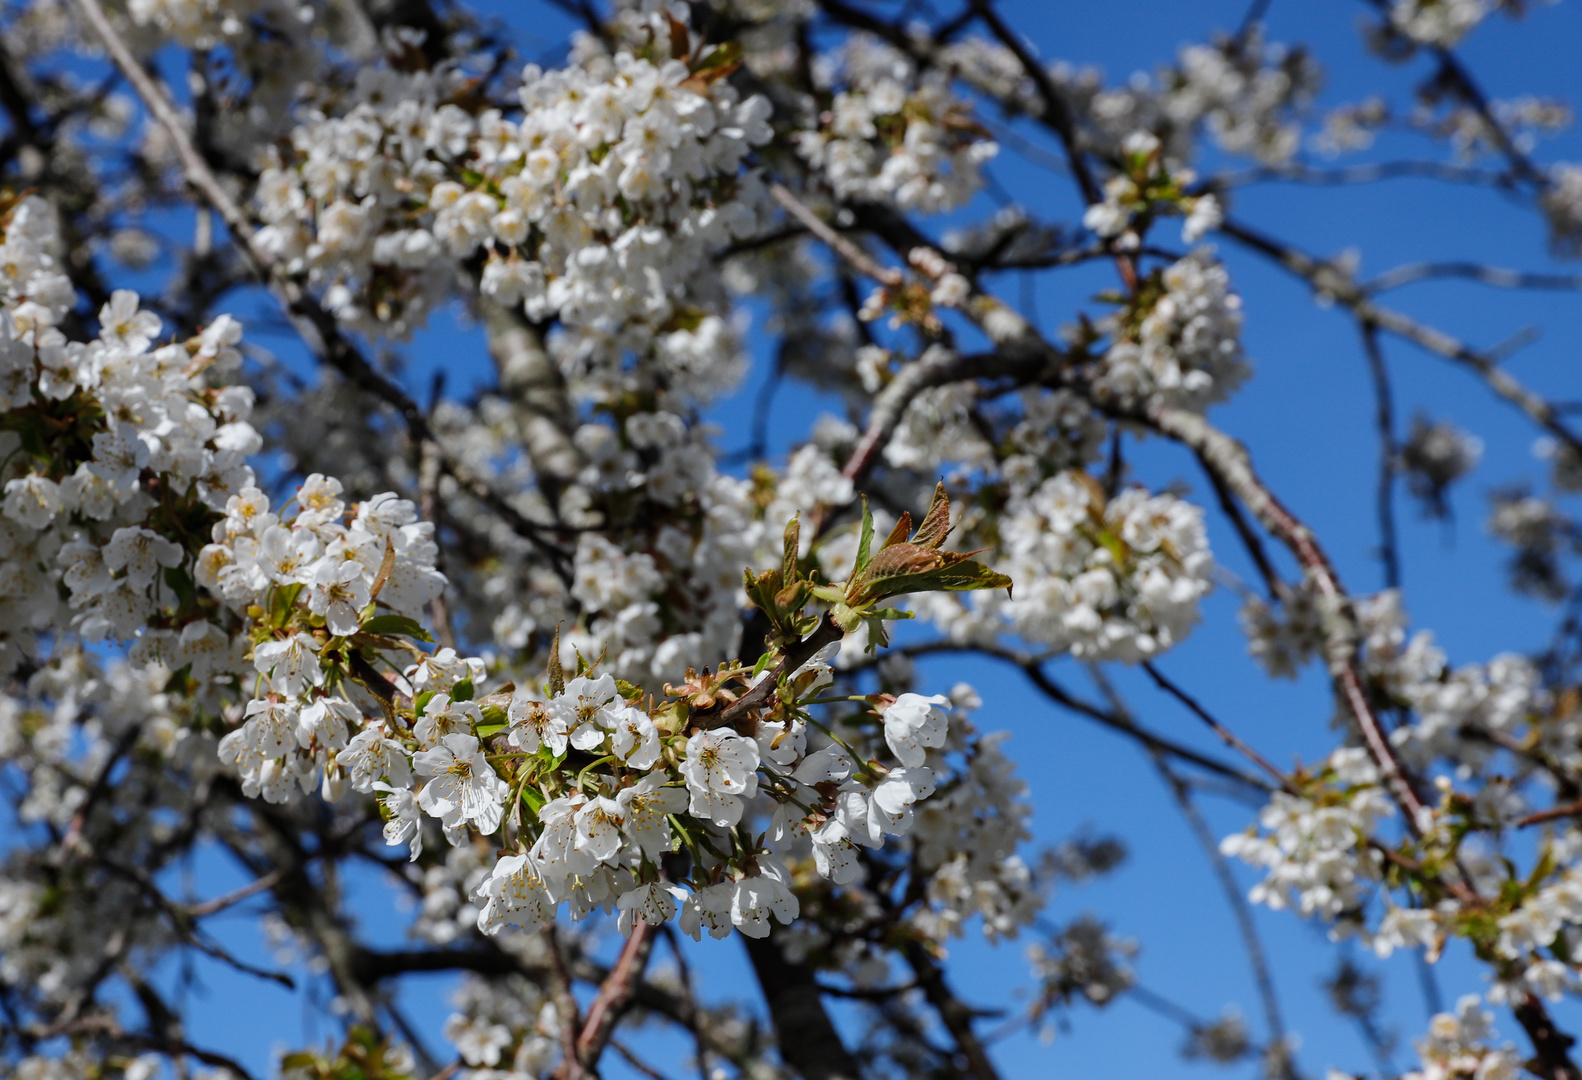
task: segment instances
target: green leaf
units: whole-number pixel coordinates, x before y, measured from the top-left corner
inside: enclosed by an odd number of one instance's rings
[[[475,690],[472,679],[462,679],[451,688],[450,697],[453,702],[472,701]]]
[[[508,727],[507,723],[499,722],[494,723],[487,723],[479,725],[476,729],[476,735],[479,740],[483,740],[504,730]]]
[[[531,787],[523,786],[521,793],[522,800],[536,817],[546,801],[542,793]]]
[[[618,691],[622,698],[628,700],[641,697],[643,693],[642,689],[624,680],[617,679],[616,683]]]
[[[481,704],[480,711],[486,724],[504,726],[508,725],[509,719],[506,710],[497,705],[489,704]]]
[[[305,587],[302,583],[294,583],[289,585],[276,587],[270,600],[269,611],[272,626],[283,627],[289,621],[297,598]]]
[[[435,695],[435,691],[429,690],[424,690],[418,694],[414,701],[414,711],[416,716],[422,716],[428,703]]]
[[[693,66],[693,72],[703,72],[726,66],[732,66],[739,63],[742,52],[742,46],[737,42],[727,42],[713,48]]]
[[[862,506],[862,518],[858,549],[852,573],[853,577],[858,576],[870,561],[870,551],[874,533],[874,522],[872,513],[865,495],[861,498]]]
[[[194,598],[194,589],[191,581],[186,574],[178,567],[166,567],[164,571],[164,579],[169,586],[176,595],[182,608],[190,607]]]
[[[773,661],[775,657],[774,650],[770,650],[761,655],[756,664],[752,672],[752,676],[754,679],[765,670],[766,670]]]
[[[434,639],[426,629],[416,620],[406,616],[389,613],[376,615],[362,623],[361,632],[373,634],[408,636],[420,641],[432,643]]]
[[[1011,587],[1012,579],[970,559],[973,553],[927,550],[908,542],[885,548],[875,556],[860,580],[854,580],[848,587],[845,602],[855,608],[887,597],[915,592],[954,591]]]

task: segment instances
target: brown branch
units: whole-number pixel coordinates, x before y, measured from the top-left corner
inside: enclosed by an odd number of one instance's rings
[[[743,936],[743,940],[774,1025],[781,1056],[790,1067],[808,1080],[859,1080],[861,1072],[858,1062],[846,1048],[821,999],[820,990],[811,967],[787,960],[774,937],[760,939]]]
[[[814,235],[860,272],[890,289],[900,288],[905,283],[905,274],[898,269],[881,266],[858,245],[826,223],[782,184],[776,182],[769,185],[770,196]]]
[[[647,923],[636,922],[613,968],[603,981],[595,998],[590,1004],[576,1044],[579,1059],[585,1070],[596,1071],[599,1059],[614,1033],[615,1027],[633,1000],[635,986],[641,981],[655,942],[654,928]]]
[[[1036,114],[1037,118],[1052,130],[1062,145],[1085,204],[1102,202],[1103,194],[1083,155],[1075,118],[1068,103],[1044,67],[1032,53],[1023,39],[1004,22],[989,0],[972,0],[971,6],[988,29],[1017,59],[1025,75],[1035,84],[1042,107]]]
[[[1517,828],[1525,828],[1533,825],[1574,816],[1582,814],[1582,800],[1577,801],[1530,814],[1519,819],[1516,823]]]
[[[988,1055],[987,1048],[972,1027],[975,1012],[957,997],[946,982],[942,968],[920,942],[913,940],[906,943],[902,952],[926,998],[935,1009],[967,1063],[967,1072],[978,1080],[1000,1080],[998,1072]]]
[[[1394,480],[1397,470],[1398,449],[1394,431],[1393,397],[1385,358],[1375,325],[1364,320],[1359,322],[1364,351],[1374,388],[1377,424],[1381,446],[1379,472],[1376,493],[1376,509],[1380,531],[1380,553],[1384,567],[1386,588],[1397,589],[1401,584],[1401,565],[1394,513]]]
[[[1157,686],[1175,698],[1206,724],[1229,746],[1236,750],[1270,775],[1278,786],[1289,789],[1290,782],[1285,775],[1263,756],[1209,713],[1198,701],[1167,677],[1150,661],[1142,661],[1141,666],[1150,676]]]
[[[1582,275],[1527,272],[1463,261],[1446,262],[1422,262],[1402,265],[1381,274],[1360,286],[1362,291],[1370,296],[1421,281],[1451,278],[1470,280],[1496,288],[1565,291],[1582,290]]]
[[[562,1043],[562,1065],[555,1075],[563,1080],[587,1080],[593,1076],[582,1067],[578,1044],[581,1025],[578,1006],[573,990],[573,981],[559,943],[556,926],[552,924],[542,930],[541,935],[551,962],[550,996],[555,1005]]]
[[[1474,349],[1449,334],[1419,322],[1399,312],[1375,304],[1347,271],[1330,261],[1321,260],[1238,223],[1227,220],[1219,230],[1250,249],[1272,259],[1284,269],[1307,282],[1314,292],[1347,307],[1359,320],[1413,342],[1424,349],[1469,368],[1483,378],[1495,394],[1525,412],[1531,420],[1582,454],[1582,439],[1563,422],[1554,406],[1500,368],[1494,356]]]
[[[258,878],[231,892],[209,900],[189,905],[185,909],[186,916],[193,919],[201,918],[216,913],[232,906],[256,894],[273,888],[283,875],[283,870],[277,870]]]
[[[1526,1032],[1533,1046],[1534,1058],[1528,1067],[1545,1080],[1582,1080],[1582,1073],[1572,1060],[1569,1052],[1576,1039],[1557,1028],[1542,1001],[1530,992],[1523,991],[1512,1006],[1513,1013]]]
[[[111,1041],[172,1056],[188,1056],[207,1064],[228,1070],[241,1080],[253,1080],[252,1074],[241,1064],[228,1056],[196,1046],[181,1039],[148,1033],[123,1031],[113,1015],[100,1014],[61,1024],[28,1027],[21,1032],[32,1040],[44,1041],[69,1035],[99,1036]]]
[[[794,673],[824,647],[842,639],[844,633],[827,613],[812,633],[800,641],[789,643],[785,648],[783,658],[738,700],[714,714],[693,713],[690,720],[692,726],[707,730],[732,725],[745,718],[754,710],[764,707],[777,690],[780,679]]]

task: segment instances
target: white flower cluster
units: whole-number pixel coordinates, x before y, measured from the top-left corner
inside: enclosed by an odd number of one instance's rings
[[[1392,28],[1419,44],[1445,48],[1454,47],[1493,10],[1487,0],[1394,0],[1389,9],[1389,21]]]
[[[158,664],[139,669],[120,661],[102,663],[96,654],[58,639],[52,657],[0,698],[0,761],[13,788],[10,805],[15,837],[47,825],[51,837],[76,836],[152,873],[160,870],[170,834],[169,815],[194,813],[200,791],[213,782],[222,768],[214,755],[215,739],[194,725],[193,702],[186,695],[168,692],[172,672]],[[101,980],[105,939],[115,935],[132,954],[153,960],[182,939],[166,923],[146,918],[147,902],[139,884],[120,875],[83,868],[69,888],[61,888],[59,871],[27,844],[15,843],[0,861],[0,983],[14,1003],[47,1010],[63,1008]],[[106,770],[125,757],[115,783],[96,791],[98,812],[79,819]]]
[[[1200,509],[1169,494],[1151,495],[1141,488],[1129,488],[1110,500],[1086,473],[1067,470],[1010,501],[1002,517],[999,566],[1018,583],[1012,598],[984,596],[979,603],[995,607],[1025,640],[1070,649],[1075,657],[1135,662],[1155,655],[1181,641],[1197,621],[1199,600],[1210,590],[1212,563]]]
[[[249,20],[260,9],[274,6],[273,0],[129,0],[127,12],[135,24],[151,28],[189,48],[209,49],[229,39],[233,41],[247,33]]]
[[[1362,670],[1379,695],[1395,706],[1411,709],[1415,719],[1391,732],[1391,740],[1405,763],[1420,770],[1438,761],[1448,762],[1468,776],[1484,773],[1498,750],[1497,738],[1519,739],[1528,731],[1528,721],[1548,703],[1538,673],[1527,658],[1505,653],[1486,663],[1452,667],[1427,630],[1408,636],[1399,592],[1390,590],[1358,602],[1357,611],[1366,644]],[[1567,744],[1567,737],[1576,735],[1576,729],[1559,722],[1540,727],[1541,746],[1552,747],[1562,765],[1582,764],[1582,753]],[[1521,800],[1514,795],[1500,807],[1500,815],[1513,816],[1522,813]]]
[[[136,293],[118,289],[99,312],[100,334],[92,343],[69,342],[57,325],[75,302],[75,292],[57,268],[58,231],[52,211],[38,198],[27,197],[9,208],[0,249],[0,301],[0,411],[6,421],[0,440],[5,498],[0,503],[0,625],[0,669],[12,669],[42,630],[69,627],[88,640],[134,638],[158,612],[169,627],[161,656],[174,669],[191,663],[197,679],[229,670],[230,637],[180,598],[166,571],[191,564],[184,523],[192,514],[211,514],[253,481],[244,456],[259,449],[261,439],[246,421],[254,400],[247,387],[211,387],[205,375],[235,369],[240,326],[223,316],[190,341],[153,347],[162,325],[158,317],[140,309]]]
[[[627,538],[624,548],[598,534],[586,534],[577,547],[571,595],[585,615],[584,629],[566,640],[594,655],[606,650],[610,671],[637,684],[659,686],[682,671],[735,652],[740,633],[741,568],[754,562],[764,528],[755,516],[750,483],[717,473],[713,461],[690,436],[668,444],[647,441],[640,421],[649,417],[660,430],[680,432],[683,424],[673,413],[654,413],[631,418],[626,425],[627,436],[648,452],[641,457],[622,449],[608,428],[587,424],[578,432],[580,441],[591,446],[596,440],[581,436],[599,434],[597,455],[608,453],[631,457],[628,474],[616,484],[588,486],[589,491],[622,491],[654,500],[656,514],[683,512],[676,522],[664,525],[646,538]],[[690,602],[686,610],[661,617],[663,595],[678,585],[686,589]]]
[[[284,803],[321,785],[326,798],[337,801],[347,789],[369,792],[376,783],[404,784],[408,762],[384,733],[382,722],[365,723],[360,705],[325,690],[326,676],[320,655],[328,641],[347,638],[394,616],[414,622],[446,583],[434,566],[437,553],[432,523],[418,521],[414,504],[387,492],[348,509],[339,482],[314,473],[286,505],[296,510],[286,517],[270,511],[268,496],[252,487],[233,497],[197,562],[197,581],[239,612],[260,611],[268,629],[254,636],[251,661],[259,677],[253,698],[243,707],[244,723],[221,739],[220,755],[242,777],[244,794]],[[420,683],[446,668],[443,651],[412,673]]]
[[[1017,846],[1030,836],[1027,824],[1031,814],[1025,783],[1015,776],[1014,765],[1001,748],[1008,734],[999,732],[983,736],[962,747],[967,762],[949,785],[920,808],[912,842],[918,866],[927,875],[926,902],[911,919],[911,926],[941,946],[949,937],[961,934],[965,923],[974,915],[981,916],[984,934],[991,939],[1012,936],[1035,919],[1043,901],[1029,867],[1017,853]],[[976,702],[976,694],[964,695],[964,686],[952,692],[953,700]],[[972,730],[964,724],[952,726],[953,743],[958,730],[964,734]],[[887,733],[892,720],[886,715]]]
[[[1494,951],[1504,959],[1517,962],[1521,975],[1516,987],[1499,982],[1490,992],[1491,999],[1508,999],[1526,990],[1556,1002],[1579,985],[1574,964],[1545,956],[1558,939],[1574,942],[1582,925],[1582,870],[1575,865],[1582,852],[1582,834],[1572,828],[1550,841],[1548,853],[1558,870],[1512,911],[1500,917]]]
[[[1249,642],[1249,653],[1274,678],[1295,678],[1302,667],[1316,656],[1321,655],[1324,643],[1323,628],[1317,601],[1310,588],[1291,589],[1276,607],[1256,595],[1249,595],[1240,610],[1239,619]]]
[[[347,102],[308,117],[292,134],[293,154],[262,173],[256,200],[268,225],[259,238],[291,271],[309,271],[338,315],[366,332],[403,334],[416,327],[465,262],[483,254],[479,285],[484,297],[520,308],[532,319],[559,318],[579,342],[568,353],[658,349],[659,360],[685,368],[701,352],[734,351],[721,322],[704,310],[718,294],[711,254],[755,229],[761,193],[753,175],[741,173],[744,156],[770,138],[766,98],[737,99],[722,52],[666,58],[672,36],[659,10],[651,13],[646,56],[624,50],[558,71],[523,70],[519,113],[463,104],[467,80],[460,69],[404,73],[382,67],[363,70]]]
[[[1424,501],[1430,512],[1440,516],[1447,515],[1446,493],[1451,485],[1473,469],[1481,458],[1483,443],[1478,437],[1463,431],[1446,421],[1432,422],[1420,415],[1414,418],[1410,433],[1400,449],[1400,466],[1406,474],[1411,491]]]
[[[576,920],[596,910],[618,910],[624,933],[640,922],[656,926],[678,916],[684,933],[725,937],[734,928],[752,937],[766,937],[774,920],[789,924],[800,911],[790,872],[783,860],[806,839],[818,872],[838,884],[853,882],[862,873],[857,850],[881,848],[887,836],[904,836],[914,824],[913,806],[934,792],[933,772],[923,763],[926,748],[944,745],[947,717],[937,706],[946,700],[904,695],[885,711],[885,739],[900,764],[859,779],[859,766],[835,743],[810,753],[802,721],[763,723],[752,739],[727,729],[696,730],[690,735],[662,733],[652,717],[623,701],[613,677],[578,677],[546,703],[519,690],[511,700],[509,742],[524,753],[562,757],[569,748],[594,756],[575,788],[546,802],[536,811],[541,830],[525,851],[502,857],[476,891],[479,929],[494,935],[507,927],[528,931],[550,923],[562,902]],[[759,848],[739,849],[732,832],[760,794],[774,805]],[[685,842],[697,864],[690,890],[656,875],[664,856]],[[810,668],[813,687],[829,677],[822,660]],[[479,803],[496,808],[501,798],[491,792],[478,792]],[[609,772],[590,772],[608,762]]]
[[[1275,792],[1259,817],[1260,832],[1254,829],[1223,839],[1221,851],[1261,869],[1266,877],[1248,893],[1251,900],[1277,910],[1294,905],[1303,916],[1316,915],[1327,922],[1357,923],[1370,886],[1378,879],[1383,858],[1367,846],[1379,820],[1394,815],[1394,807],[1381,784],[1378,771],[1363,748],[1341,748],[1330,755],[1325,770],[1333,776],[1333,797],[1318,802],[1285,792]]]
[[[1540,196],[1539,203],[1548,221],[1551,247],[1559,255],[1574,257],[1582,253],[1582,165],[1571,163],[1559,163],[1550,167],[1547,184]]]
[[[1201,249],[1163,269],[1153,287],[1145,289],[1139,300],[1099,323],[1099,327],[1113,337],[1094,378],[1095,391],[1125,402],[1160,402],[1197,411],[1224,400],[1251,374],[1239,341],[1243,320],[1240,297],[1231,290],[1228,273],[1207,249]]]
[[[995,156],[998,147],[972,119],[970,103],[953,92],[948,71],[934,67],[919,74],[908,56],[875,38],[856,34],[848,40],[837,62],[826,62],[814,71],[816,82],[828,97],[828,104],[807,129],[796,133],[796,148],[801,157],[827,179],[838,198],[891,202],[903,209],[934,214],[964,205],[982,185],[980,166]]]
[[[1102,238],[1113,239],[1115,247],[1126,252],[1138,249],[1149,218],[1158,213],[1185,215],[1181,235],[1184,243],[1194,243],[1223,222],[1223,209],[1214,194],[1186,195],[1183,191],[1194,181],[1196,173],[1163,160],[1160,139],[1150,132],[1140,131],[1129,134],[1121,144],[1123,170],[1104,182],[1104,199],[1087,207],[1082,224]]]
[[[1517,1080],[1524,1073],[1523,1058],[1510,1042],[1496,1048],[1488,1044],[1495,1036],[1492,1014],[1482,1008],[1479,995],[1466,995],[1458,999],[1454,1013],[1440,1013],[1431,1018],[1427,1034],[1414,1042],[1421,1061],[1421,1068],[1404,1074],[1402,1080]]]
[[[463,980],[451,998],[457,1010],[447,1018],[443,1034],[457,1049],[458,1055],[467,1067],[461,1074],[471,1080],[513,1080],[541,1076],[555,1064],[562,1042],[562,1021],[555,1003],[527,980],[514,979],[501,986],[471,975]]]
[[[1253,156],[1265,164],[1281,164],[1300,148],[1302,127],[1297,114],[1316,96],[1323,74],[1306,50],[1267,43],[1257,28],[1250,33],[1181,49],[1174,66],[1161,71],[1156,80],[1139,73],[1122,86],[1104,88],[1098,72],[1056,64],[1049,74],[1087,124],[1096,143],[1113,157],[1130,134],[1149,131],[1159,137],[1171,162],[1186,163],[1194,158],[1196,132],[1201,128],[1223,152]]]

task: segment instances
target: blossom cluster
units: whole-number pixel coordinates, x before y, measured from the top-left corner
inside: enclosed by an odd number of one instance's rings
[[[247,387],[211,385],[210,377],[236,368],[240,326],[223,316],[190,340],[155,347],[161,319],[140,308],[136,293],[118,289],[98,313],[101,331],[93,342],[69,342],[59,325],[76,302],[76,292],[58,269],[59,233],[54,214],[42,200],[29,196],[7,207],[0,255],[7,269],[0,313],[0,450],[5,458],[0,533],[5,539],[0,592],[0,665],[9,670],[34,649],[35,633],[68,626],[87,640],[133,640],[144,627],[153,627],[138,644],[178,667],[192,665],[195,679],[229,673],[229,636],[182,592],[195,554],[190,522],[211,516],[254,480],[244,457],[260,448],[260,438],[247,421],[253,399]]]
[[[718,47],[690,55],[656,9],[645,22],[646,45],[584,55],[581,63],[553,71],[527,66],[514,106],[479,100],[464,70],[455,66],[407,72],[384,66],[366,68],[344,98],[325,101],[292,132],[292,150],[262,172],[257,193],[264,246],[289,269],[310,274],[337,315],[368,333],[404,335],[419,325],[465,267],[484,296],[540,321],[554,316],[573,334],[569,352],[653,351],[663,367],[718,363],[733,350],[717,314],[712,254],[756,228],[760,186],[742,168],[744,157],[770,138],[766,98],[741,98],[724,77],[735,67],[729,51]]]
[[[829,182],[837,198],[891,202],[901,209],[936,214],[965,204],[983,186],[979,167],[996,155],[998,147],[972,118],[970,104],[953,92],[949,70],[934,68],[918,73],[914,61],[892,46],[863,35],[853,35],[837,57],[814,72],[822,100],[815,122],[795,134],[797,154]]]
[[[1205,248],[1182,258],[1148,278],[1126,305],[1096,325],[1112,339],[1097,366],[1092,385],[1097,395],[1125,403],[1159,403],[1201,411],[1211,404],[1224,401],[1251,373],[1239,342],[1243,319],[1240,298],[1231,288],[1227,270]]]
[[[1064,648],[1081,658],[1137,661],[1164,651],[1183,639],[1197,620],[1199,600],[1210,590],[1212,561],[1199,508],[1173,496],[1130,487],[1110,499],[1086,473],[1067,470],[1011,501],[1000,523],[1002,562],[1020,585],[1012,597],[992,601],[1017,634],[1027,640]]]
[[[1357,923],[1369,888],[1379,877],[1383,858],[1368,846],[1379,821],[1394,815],[1394,807],[1380,783],[1379,772],[1363,749],[1345,747],[1332,753],[1319,774],[1326,788],[1318,799],[1276,791],[1259,818],[1259,829],[1227,837],[1221,844],[1222,852],[1259,868],[1266,877],[1248,893],[1251,900],[1278,910],[1292,905],[1304,916],[1318,916],[1326,922]]]
[[[767,935],[774,920],[789,924],[800,911],[785,858],[809,849],[818,872],[838,885],[856,880],[862,872],[858,854],[909,832],[915,819],[913,807],[935,791],[933,772],[925,763],[926,748],[944,746],[948,718],[940,707],[947,699],[903,695],[882,711],[885,741],[896,763],[880,771],[857,762],[838,742],[810,751],[807,723],[796,719],[762,723],[752,738],[724,728],[675,732],[622,698],[615,679],[576,677],[545,702],[519,689],[511,698],[506,742],[522,754],[553,763],[574,750],[593,757],[569,790],[538,802],[536,836],[518,839],[519,853],[502,856],[476,890],[479,928],[492,935],[507,927],[530,930],[549,923],[562,902],[576,919],[598,909],[619,910],[623,932],[638,922],[658,924],[679,916],[681,929],[692,936],[724,937],[734,928],[754,938]],[[480,808],[454,810],[481,830],[498,827],[506,791],[472,736],[449,735],[443,769],[418,756],[419,772],[461,777],[447,806]],[[685,844],[695,863],[689,889],[663,877],[664,858]],[[755,799],[773,809],[755,844],[737,829]],[[802,678],[807,689],[827,684],[828,667],[816,660]],[[416,803],[426,809],[425,794],[440,779],[427,781]],[[417,815],[404,799],[391,814]],[[398,839],[416,835],[416,825],[390,833]]]
[[[1191,170],[1173,166],[1163,158],[1161,141],[1154,134],[1144,131],[1128,135],[1121,146],[1123,168],[1105,182],[1102,200],[1091,204],[1084,213],[1083,224],[1099,236],[1113,241],[1116,247],[1127,252],[1138,248],[1153,216],[1172,213],[1184,215],[1182,240],[1192,244],[1223,221],[1223,211],[1215,194],[1190,195],[1185,192],[1196,176]]]
[[[1255,25],[1242,35],[1220,37],[1208,44],[1184,46],[1174,64],[1161,70],[1155,79],[1140,74],[1121,86],[1105,87],[1097,71],[1060,64],[1050,65],[1050,76],[1088,126],[1094,140],[1114,159],[1130,136],[1148,132],[1159,139],[1169,160],[1183,165],[1192,159],[1200,130],[1223,152],[1252,157],[1265,164],[1277,165],[1288,161],[1301,146],[1300,113],[1316,95],[1323,76],[1317,64],[1305,50],[1267,42]]]
[[[1516,1080],[1523,1073],[1523,1060],[1513,1044],[1490,1045],[1495,1033],[1492,1014],[1482,1008],[1479,995],[1465,995],[1458,999],[1454,1012],[1441,1012],[1431,1018],[1427,1034],[1414,1042],[1421,1061],[1421,1068],[1405,1073],[1404,1080]]]

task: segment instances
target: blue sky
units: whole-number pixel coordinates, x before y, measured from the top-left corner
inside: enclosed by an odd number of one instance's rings
[[[978,726],[1006,730],[1035,804],[1037,842],[1052,843],[1086,828],[1120,836],[1132,852],[1127,865],[1106,880],[1054,896],[1048,915],[1059,922],[1091,909],[1140,943],[1139,982],[1209,1017],[1236,1005],[1261,1037],[1262,1018],[1231,916],[1200,850],[1144,755],[1128,742],[1051,708],[1012,673],[986,663],[941,659],[922,666],[925,689],[972,681],[985,699]],[[1378,455],[1370,387],[1355,328],[1345,314],[1313,306],[1304,286],[1231,245],[1220,245],[1248,314],[1244,339],[1257,376],[1213,419],[1247,444],[1264,478],[1318,534],[1353,592],[1380,587],[1372,490]],[[1464,371],[1392,339],[1385,343],[1402,426],[1419,410],[1476,432],[1487,445],[1483,462],[1454,495],[1455,528],[1424,520],[1403,500],[1398,506],[1408,610],[1459,663],[1540,645],[1553,625],[1552,609],[1511,595],[1503,586],[1502,552],[1482,527],[1488,491],[1537,474],[1531,424]],[[1234,216],[1322,256],[1356,248],[1366,277],[1403,261],[1465,258],[1524,269],[1548,269],[1543,225],[1536,213],[1487,191],[1399,179],[1358,189],[1272,185],[1238,192],[1229,208]],[[1317,758],[1334,746],[1327,687],[1314,670],[1295,683],[1269,683],[1246,657],[1232,592],[1221,589],[1206,603],[1204,625],[1159,664],[1275,762]],[[1112,83],[1166,62],[1180,46],[1237,25],[1243,0],[1021,1],[1000,5],[1044,57],[1098,66]],[[1582,337],[1582,306],[1574,293],[1509,293],[1457,282],[1404,288],[1384,301],[1484,347],[1531,326],[1543,333],[1508,362],[1511,372],[1552,398],[1582,399],[1575,352]],[[1215,1067],[1178,1062],[1179,1028],[1125,999],[1103,1011],[1080,1007],[1051,1046],[1018,1034],[994,1049],[1005,1076],[1202,1074]],[[1460,50],[1493,97],[1576,97],[1575,59],[1582,44],[1582,4],[1534,5],[1523,23],[1493,18]],[[207,995],[193,1000],[190,1036],[266,1071],[274,1048],[326,1036],[333,1027],[315,1003],[202,962]],[[1330,1065],[1363,1071],[1372,1065],[1354,1031],[1330,1010],[1318,985],[1332,951],[1320,932],[1289,915],[1259,911],[1256,921],[1270,951],[1287,1023],[1304,1036],[1298,1062],[1310,1076]],[[1327,71],[1322,107],[1386,91],[1396,102],[1425,71],[1424,60],[1393,68],[1364,53],[1358,26],[1370,8],[1363,3],[1273,1],[1267,21],[1270,39],[1308,44]],[[1028,984],[1022,941],[991,947],[971,938],[952,947],[951,979],[975,1005],[1017,1007],[1006,987]],[[457,393],[488,370],[479,336],[443,318],[413,345],[407,385],[426,391],[433,369],[444,366]],[[1069,179],[1041,170],[1007,148],[990,168],[996,180],[1040,218],[1074,221],[1081,209]],[[1041,280],[1036,299],[1045,328],[1059,326],[1111,284],[1109,268],[1097,265]],[[1182,741],[1216,750],[1194,720],[1139,678],[1117,672],[1118,684],[1143,722]],[[567,23],[545,5],[479,4],[512,25],[525,57],[562,49]],[[690,953],[712,995],[757,999],[737,941],[699,945]],[[1388,1016],[1405,1040],[1420,1033],[1426,1016],[1410,959],[1382,964]],[[1131,450],[1139,478],[1158,488],[1178,478],[1207,503],[1196,468],[1179,451],[1152,440]],[[810,389],[783,391],[771,431],[771,448],[782,454],[825,405]],[[748,441],[741,422],[763,376],[762,358],[739,393],[711,413],[729,449]],[[430,977],[407,992],[413,1016],[437,1047],[445,979]],[[371,930],[395,943],[406,916],[387,907],[389,891],[372,878],[357,885],[368,898]],[[1481,988],[1466,959],[1451,954],[1439,972],[1448,999]],[[1241,828],[1253,815],[1246,806],[1208,798],[1203,808],[1220,835]],[[1211,514],[1213,546],[1231,572],[1249,576],[1231,533]],[[197,892],[212,896],[239,882],[225,866],[199,863]],[[244,957],[267,958],[250,921],[221,923]],[[1441,155],[1442,151],[1403,137],[1358,160]],[[1539,148],[1540,160],[1582,160],[1582,138],[1570,133]],[[657,1063],[674,1076],[684,1072],[670,1043],[653,1045]],[[1064,663],[1055,671],[1068,685],[1092,694],[1082,670]],[[1501,1033],[1520,1034],[1507,1016]]]

